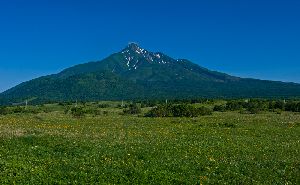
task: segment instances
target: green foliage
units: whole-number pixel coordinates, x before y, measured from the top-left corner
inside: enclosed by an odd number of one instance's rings
[[[226,111],[226,106],[224,105],[215,105],[213,109],[213,111],[224,112]]]
[[[226,104],[226,110],[235,111],[242,110],[240,109],[244,108],[245,103],[244,101],[236,100],[238,101],[231,100],[230,102],[229,100]]]
[[[274,109],[273,111],[277,114],[282,114],[283,111],[280,109]]]
[[[200,116],[198,115],[203,116],[208,115],[212,115],[212,111],[213,112],[210,108],[204,107],[201,107],[197,108],[197,115]]]
[[[219,105],[215,105],[213,109],[215,111],[223,112],[226,111],[238,111],[242,113],[246,113],[246,112],[250,113],[255,114],[259,113],[263,111],[270,111],[280,113],[283,111],[298,112],[300,112],[300,102],[296,100],[290,100],[286,102],[287,101],[277,100],[256,99],[251,99],[249,100],[228,100],[225,104]]]
[[[13,106],[15,107],[0,107],[0,115],[15,114],[27,113],[28,114],[37,114],[41,112],[42,110],[40,108],[34,107],[26,107],[28,108],[17,106]]]
[[[96,108],[91,107],[89,108],[85,108],[84,111],[85,114],[89,114],[92,115],[97,116],[102,114],[102,111]]]
[[[294,101],[290,101],[286,103],[285,108],[286,111],[299,112],[300,112],[300,102]]]
[[[99,104],[98,107],[101,108],[107,108],[111,106],[108,104]]]
[[[141,109],[140,105],[136,104],[137,103],[133,103],[129,105],[127,109],[126,107],[123,111],[124,114],[140,114],[142,112]]]
[[[12,110],[13,113],[24,113],[25,112],[25,108],[24,107],[16,106],[18,107],[13,107]]]
[[[269,108],[270,110],[277,109],[284,110],[285,108],[285,102],[283,101],[278,100],[276,101],[270,101],[269,104]]]
[[[245,108],[251,113],[254,114],[259,113],[259,112],[268,110],[268,106],[267,102],[260,100],[253,100],[249,101],[249,102],[245,104]]]
[[[195,108],[194,106],[186,104],[182,104],[174,105],[168,104],[166,105],[160,105],[150,110],[145,116],[148,117],[195,117],[207,115],[211,115],[212,113],[212,112],[209,108],[203,107]]]
[[[152,108],[149,112],[144,115],[147,117],[172,117],[173,115],[172,110],[170,105],[159,105],[156,107]]]
[[[0,115],[5,115],[9,114],[9,112],[7,108],[5,107],[0,106]]]
[[[73,117],[77,118],[81,118],[85,116],[85,112],[82,107],[74,107],[72,108],[71,109],[71,113]]]

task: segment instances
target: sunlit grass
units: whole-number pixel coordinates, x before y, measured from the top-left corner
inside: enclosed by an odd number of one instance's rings
[[[221,113],[215,113],[211,116],[207,116],[196,118],[147,118],[135,116],[126,116],[110,112],[106,115],[76,119],[61,112],[51,112],[36,115],[30,114],[9,115],[0,117],[0,184],[87,184],[93,183],[104,184],[299,184],[300,180],[300,115],[293,113],[284,113],[280,115],[273,113],[264,113],[256,115],[245,115],[233,112]],[[120,112],[109,107],[107,111]]]

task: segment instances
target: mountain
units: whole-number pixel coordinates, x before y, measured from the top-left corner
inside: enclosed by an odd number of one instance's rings
[[[174,59],[160,52],[151,52],[139,47],[136,43],[131,43],[126,48],[119,52],[113,54],[101,61],[82,64],[68,68],[57,74],[42,77],[23,83],[0,94],[0,104],[6,104],[23,101],[27,99],[33,100],[37,102],[81,100],[85,101],[106,100],[137,99],[165,99],[199,98],[203,97],[210,98],[241,98],[245,97],[250,98],[258,97],[267,98],[288,98],[300,96],[300,84],[241,78],[210,70],[202,67],[185,59]]]

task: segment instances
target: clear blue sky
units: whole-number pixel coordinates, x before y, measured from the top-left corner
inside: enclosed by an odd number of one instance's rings
[[[152,51],[161,51],[176,58],[187,58],[202,66],[234,75],[274,80],[300,82],[300,0],[178,0],[62,0],[2,0],[0,4],[0,92],[9,88],[19,83],[39,76],[58,72],[67,67],[77,64],[101,59],[114,52],[121,50],[130,41],[138,42],[142,47]]]

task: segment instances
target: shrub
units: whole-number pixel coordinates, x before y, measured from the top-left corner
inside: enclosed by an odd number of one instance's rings
[[[246,110],[247,111],[253,114],[259,113],[261,111],[265,111],[275,106],[275,103],[271,103],[265,100],[255,99],[253,99],[249,101],[235,100],[233,100],[226,103],[226,110],[234,111],[238,111],[242,112]],[[219,107],[214,107],[217,109],[222,109]]]
[[[37,107],[31,107],[27,109],[26,108],[24,112],[26,113],[35,114],[39,114],[41,111],[41,109]]]
[[[268,109],[269,108],[269,104],[268,104],[265,102],[261,100],[251,100],[251,101],[247,103],[245,107],[247,110],[248,111],[252,114],[256,114],[260,112],[260,111],[264,111]]]
[[[212,110],[206,107],[201,107],[197,108],[198,115],[203,116],[208,115],[212,115]]]
[[[141,106],[142,108],[147,107],[154,107],[160,104],[161,103],[157,100],[153,101],[155,100],[146,100],[148,101],[143,101],[141,102]]]
[[[152,108],[148,113],[147,112],[145,116],[148,117],[172,117],[172,113],[171,110],[170,105],[157,105],[159,106]]]
[[[274,105],[274,109],[277,109],[284,110],[285,106],[285,105],[284,101],[276,101]]]
[[[236,101],[230,101],[226,103],[226,110],[234,111],[241,110],[244,106],[242,105],[246,102]]]
[[[289,101],[285,106],[285,110],[287,111],[296,112],[300,112],[300,102],[293,101]]]
[[[0,115],[5,115],[9,114],[9,110],[5,107],[0,107]]]
[[[226,111],[226,106],[224,105],[215,105],[213,109],[213,111],[224,112]]]
[[[107,108],[111,106],[108,104],[99,104],[98,107],[101,108]]]
[[[25,108],[18,106],[19,107],[14,107],[12,110],[13,113],[24,113],[25,112]]]
[[[210,115],[212,114],[212,110],[208,108],[204,107],[196,108],[194,106],[185,104],[180,104],[178,105],[160,105],[150,110],[145,116],[148,117],[196,117],[206,115]]]
[[[103,114],[102,113],[101,109],[98,109],[94,107],[89,107],[87,108],[83,111],[87,114],[90,114],[96,116]]]
[[[80,118],[84,117],[85,113],[82,107],[73,107],[72,109],[71,107],[71,112],[72,116],[76,118]]]
[[[66,114],[68,114],[70,111],[70,107],[65,107],[64,112]]]
[[[140,114],[141,112],[141,107],[135,103],[131,104],[128,106],[129,107],[123,110],[124,114]]]
[[[206,108],[202,107],[199,108],[195,108],[195,107],[191,105],[181,104],[182,105],[177,105],[171,106],[171,112],[173,117],[196,117],[200,115],[207,115],[207,112],[209,112]]]
[[[261,110],[257,107],[252,106],[247,109],[251,114],[258,114],[260,111]]]
[[[37,114],[41,112],[41,110],[37,107],[26,107],[28,108],[17,106],[19,107],[0,107],[0,115],[4,115],[16,113],[16,114],[21,113]]]
[[[274,109],[274,112],[277,114],[282,114],[282,110],[280,109]]]

